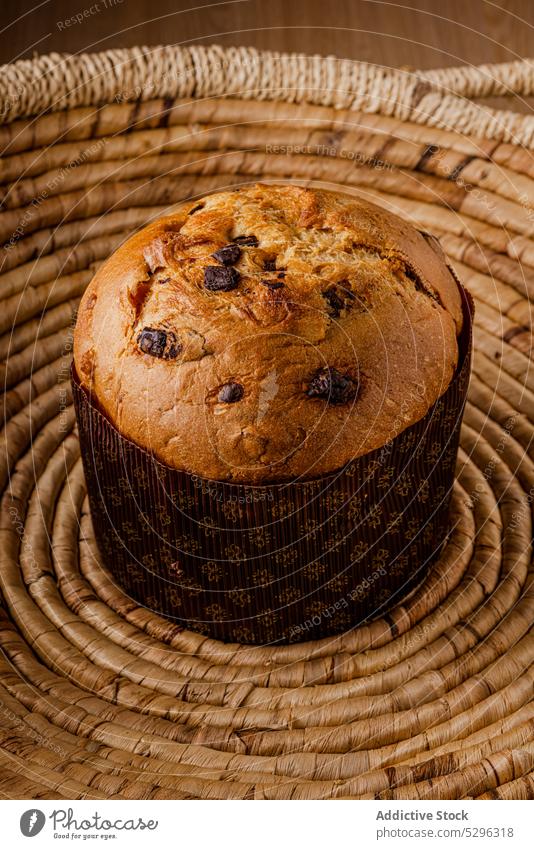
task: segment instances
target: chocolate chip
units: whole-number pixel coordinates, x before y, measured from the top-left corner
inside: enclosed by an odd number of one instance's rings
[[[137,342],[142,352],[157,358],[166,359],[175,359],[182,350],[182,346],[178,341],[175,335],[172,331],[168,331],[146,327],[141,332],[137,338]]]
[[[327,367],[317,371],[310,381],[306,395],[310,397],[316,397],[325,398],[331,405],[339,405],[344,404],[356,397],[358,389],[358,383],[348,375],[344,375],[334,368]]]
[[[225,266],[230,266],[236,264],[241,255],[241,250],[239,246],[234,244],[230,244],[221,248],[212,254],[212,257]]]
[[[266,271],[275,271],[276,269],[276,260],[274,259],[265,259],[263,265],[263,269]]]
[[[204,208],[204,204],[201,203],[193,207],[188,213],[189,216],[192,215],[198,211],[199,211]]]
[[[207,266],[204,272],[204,287],[210,291],[229,291],[235,289],[238,285],[240,277],[237,271],[233,267],[211,266]]]
[[[324,292],[323,296],[327,302],[330,308],[330,315],[333,317],[339,317],[341,311],[344,307],[344,301],[339,295],[335,289],[331,289]]]
[[[258,240],[256,236],[252,235],[241,235],[243,236],[238,236],[233,239],[234,244],[243,246],[258,247]]]
[[[218,401],[222,403],[234,403],[238,401],[243,397],[244,391],[242,385],[234,382],[230,382],[221,387],[218,396]]]
[[[333,286],[322,293],[323,297],[327,302],[330,308],[329,315],[335,318],[339,318],[341,311],[347,308],[347,301],[354,299],[353,293],[344,289]]]
[[[262,279],[261,284],[266,286],[273,290],[279,289],[283,287],[284,283],[280,280],[276,280]]]

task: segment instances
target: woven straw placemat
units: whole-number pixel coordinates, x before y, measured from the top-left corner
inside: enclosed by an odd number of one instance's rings
[[[471,100],[497,94],[530,95],[534,90],[533,63],[412,73],[330,58],[278,55],[243,49],[165,47],[113,51],[87,56],[47,56],[1,68],[0,236],[2,241],[0,336],[3,386],[1,565],[0,792],[6,798],[383,798],[387,799],[524,798],[534,796],[533,590],[531,564],[531,511],[534,494],[534,394],[530,301],[534,293],[534,118],[482,107]],[[280,647],[225,645],[179,629],[128,599],[103,571],[93,539],[68,381],[75,309],[95,269],[130,232],[186,197],[257,179],[311,183],[360,193],[438,235],[453,265],[476,300],[474,369],[463,427],[452,510],[453,532],[440,561],[415,594],[384,617],[335,639]]]

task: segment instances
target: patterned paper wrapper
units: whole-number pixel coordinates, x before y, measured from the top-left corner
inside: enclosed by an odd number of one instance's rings
[[[249,486],[202,479],[159,463],[151,454],[124,438],[98,409],[72,372],[73,391],[94,531],[103,562],[117,582],[131,598],[187,628],[224,641],[258,644],[311,640],[339,633],[381,613],[408,593],[422,580],[440,553],[448,532],[448,511],[462,417],[470,373],[473,301],[461,288],[464,312],[458,369],[448,389],[422,419],[378,450],[356,459],[337,472],[311,481]]]

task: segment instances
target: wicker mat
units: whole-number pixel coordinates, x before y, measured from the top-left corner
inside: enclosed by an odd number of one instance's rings
[[[0,335],[5,402],[3,406],[1,567],[0,792],[6,798],[350,798],[429,799],[534,797],[533,589],[530,554],[534,467],[534,395],[530,302],[534,294],[534,119],[486,108],[472,100],[499,93],[532,94],[534,67],[527,62],[491,68],[408,73],[337,60],[213,48],[142,48],[81,57],[45,56],[1,69],[0,237],[2,244]],[[79,298],[98,265],[132,231],[186,197],[256,179],[313,183],[361,193],[436,234],[476,303],[474,368],[462,433],[452,511],[453,532],[441,559],[419,590],[385,617],[332,640],[279,647],[229,646],[180,629],[129,600],[102,569],[92,534],[68,380],[73,322]]]

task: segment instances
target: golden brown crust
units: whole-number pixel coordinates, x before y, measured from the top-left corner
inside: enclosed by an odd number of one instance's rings
[[[449,384],[458,361],[457,335],[462,321],[460,294],[436,240],[379,208],[354,197],[292,186],[257,185],[236,191],[221,192],[185,206],[134,235],[99,270],[82,299],[75,335],[74,360],[82,385],[91,390],[105,413],[125,436],[153,452],[162,462],[207,478],[257,483],[317,476],[340,468],[352,458],[379,447],[422,417]]]

